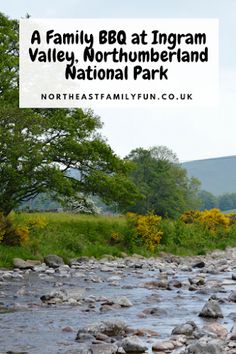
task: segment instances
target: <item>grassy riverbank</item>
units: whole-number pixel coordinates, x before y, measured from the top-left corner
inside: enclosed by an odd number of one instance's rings
[[[203,254],[215,249],[223,249],[227,247],[236,247],[236,226],[232,227],[227,230],[220,229],[217,233],[211,234],[206,228],[199,225],[187,225],[180,221],[162,220],[160,224],[160,228],[162,232],[161,242],[155,249],[154,253],[149,252],[144,245],[136,239],[133,243],[131,228],[125,217],[111,216],[96,216],[76,215],[60,213],[37,213],[33,214],[23,214],[15,215],[14,219],[17,224],[25,224],[33,220],[44,225],[38,228],[33,228],[30,232],[29,240],[22,246],[6,246],[0,242],[0,267],[12,267],[12,258],[16,257],[26,259],[41,259],[48,254],[56,254],[64,258],[65,261],[71,258],[82,256],[92,256],[100,258],[104,255],[122,256],[123,251],[128,254],[137,253],[145,256],[158,255],[159,251],[180,255],[192,255]]]
[[[0,266],[10,266],[12,262],[12,258],[17,257],[25,259],[39,259],[48,254],[57,254],[66,260],[83,255],[89,256],[100,257],[104,254],[110,254],[116,256],[120,255],[121,252],[126,250],[123,244],[112,244],[111,238],[112,232],[118,232],[124,234],[126,230],[126,223],[125,218],[119,217],[95,216],[78,215],[59,213],[37,213],[33,214],[21,214],[16,216],[18,224],[22,224],[26,223],[30,220],[39,220],[46,224],[44,227],[31,229],[29,240],[24,246],[6,246],[0,243]]]

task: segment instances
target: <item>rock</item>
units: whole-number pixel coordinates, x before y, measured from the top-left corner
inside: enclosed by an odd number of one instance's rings
[[[104,266],[100,268],[100,271],[103,272],[113,272],[113,268],[109,266]]]
[[[124,349],[125,353],[143,353],[149,348],[136,336],[132,336],[130,337],[124,338],[123,340],[119,342],[119,346],[120,346]]]
[[[103,282],[102,278],[97,275],[93,275],[95,276],[91,276],[88,278],[84,280],[90,281],[94,283],[102,283]]]
[[[38,266],[42,265],[42,262],[39,260],[29,260],[31,259],[25,261],[28,262],[30,264],[32,264],[32,266]]]
[[[91,351],[89,352],[87,347],[85,345],[83,348],[71,349],[67,351],[63,351],[63,354],[91,354]]]
[[[106,335],[110,337],[115,337],[120,335],[124,335],[127,329],[127,326],[125,322],[118,320],[107,320],[97,323],[93,324],[78,330],[76,339],[78,338],[81,333],[87,333],[95,336],[99,333],[105,334]]]
[[[164,341],[162,342],[158,342],[153,344],[152,346],[152,350],[155,351],[160,352],[164,352],[169,351],[167,352],[174,350],[175,346],[174,346],[173,342],[169,341]]]
[[[236,340],[236,324],[235,322],[232,328],[231,327],[230,336],[230,340]]]
[[[10,307],[4,306],[3,307],[1,303],[0,305],[0,314],[2,314],[14,312],[16,311],[16,309],[12,307],[12,308]]]
[[[98,343],[100,344],[94,344],[90,346],[92,347],[88,348],[91,350],[86,353],[99,354],[116,354],[118,350],[118,347],[114,344]]]
[[[158,307],[154,307],[152,308],[148,308],[142,311],[144,312],[141,312],[145,315],[160,316],[165,316],[167,315],[167,311]]]
[[[196,263],[191,267],[194,268],[204,268],[205,266],[205,262],[201,261]]]
[[[49,294],[44,295],[40,297],[40,298],[42,302],[50,305],[52,304],[56,304],[64,302],[67,298],[65,293],[61,291],[54,291]]]
[[[221,354],[225,353],[225,352],[221,346],[217,344],[213,343],[201,343],[200,341],[189,345],[187,348],[187,349],[186,353],[197,354]]]
[[[66,296],[67,298],[71,298],[77,301],[81,300],[83,298],[85,291],[83,288],[73,288],[75,289],[71,289],[66,292]]]
[[[14,268],[18,268],[23,270],[28,269],[33,269],[34,265],[31,265],[33,264],[29,262],[19,258],[14,258],[13,260],[13,264]]]
[[[112,261],[116,259],[116,257],[109,254],[103,254],[101,260],[104,261],[108,261],[106,260],[111,261]]]
[[[78,304],[77,300],[72,298],[68,298],[66,301],[67,304],[72,305],[78,305]]]
[[[70,269],[69,265],[64,264],[60,266],[55,269],[55,272],[58,273],[70,272],[71,271],[71,267]]]
[[[29,352],[23,351],[16,351],[18,352],[14,351],[7,351],[6,354],[29,354]]]
[[[24,296],[29,295],[28,289],[27,291],[25,287],[21,287],[23,288],[20,288],[16,293],[17,298],[19,296]]]
[[[100,333],[98,333],[95,338],[97,339],[95,340],[97,340],[105,342],[109,342],[109,343],[111,342],[111,338],[108,336],[104,334]]]
[[[85,298],[84,297],[84,302],[89,303],[96,303],[96,297],[92,295],[89,296]],[[82,290],[81,288],[80,290]]]
[[[205,283],[205,279],[202,277],[198,277],[194,278],[190,277],[189,279],[189,283],[192,285],[198,285],[196,286],[204,285]]]
[[[122,278],[119,276],[112,276],[108,278],[107,281],[109,282],[120,281]]]
[[[192,267],[191,267],[187,265],[182,265],[180,268],[181,271],[187,272],[191,272],[192,271]]]
[[[217,335],[218,337],[222,338],[226,338],[226,337],[228,333],[227,328],[226,328],[220,324],[216,322],[215,322],[213,323],[212,323],[203,327],[203,330],[205,330],[211,333],[213,333]]]
[[[70,326],[66,326],[68,327],[64,327],[62,330],[62,332],[67,332],[68,333],[76,331]]]
[[[76,339],[76,341],[80,342],[84,342],[89,341],[91,342],[95,340],[95,337],[92,335],[88,333],[84,333],[80,332],[82,333],[78,333]]]
[[[150,329],[144,328],[140,327],[142,328],[138,328],[134,330],[133,331],[133,335],[144,337],[144,336],[151,337],[159,337],[159,333],[155,331]]]
[[[177,288],[181,288],[182,286],[182,282],[177,280],[172,280],[171,282],[170,280],[168,287],[171,288],[172,287]]]
[[[55,270],[53,269],[46,269],[45,272],[45,274],[55,274]]]
[[[101,305],[100,310],[100,312],[108,312],[114,309],[114,306],[108,305]]]
[[[197,285],[190,285],[188,289],[190,291],[197,291],[198,288]]]
[[[215,300],[210,299],[204,306],[201,311],[199,315],[200,317],[213,318],[223,318],[223,315],[220,307],[217,301]]]
[[[116,336],[121,335],[125,333],[127,329],[127,326],[125,322],[124,321],[116,320],[105,320],[107,321],[103,321],[103,325],[104,325],[103,329],[103,333],[109,336]]]
[[[162,279],[159,281],[153,281],[145,282],[143,285],[143,287],[150,289],[154,288],[158,288],[167,289],[168,287],[168,280],[166,279]]]
[[[52,268],[57,268],[65,264],[64,263],[64,262],[62,258],[56,255],[49,255],[45,257],[44,256],[44,261],[46,264],[48,266]]]
[[[46,268],[46,264],[44,263],[42,263],[42,264],[38,266],[36,264],[33,269],[34,271],[35,272],[40,273],[41,272],[45,272]]]
[[[120,257],[124,258],[128,257],[128,254],[124,252],[120,252]]]
[[[145,260],[145,257],[139,254],[133,253],[132,256],[132,258],[140,259],[141,260]]]
[[[126,297],[124,296],[120,296],[122,297],[118,297],[116,300],[116,303],[122,307],[129,307],[133,306],[132,302]]]
[[[208,272],[206,273],[213,274],[217,274],[220,272],[216,269],[215,265],[212,264],[208,266],[206,271]]]
[[[236,273],[233,273],[232,276],[232,280],[236,281]]]
[[[197,326],[193,321],[189,321],[185,323],[177,326],[172,330],[172,335],[182,335],[191,336],[196,328],[197,330]]]
[[[236,312],[231,312],[228,316],[229,318],[235,322],[236,322]]]
[[[80,265],[84,263],[88,263],[90,260],[90,258],[85,256],[77,258],[73,259],[70,259],[68,263],[70,267]]]
[[[230,300],[228,301],[236,302],[236,291],[232,291],[231,294],[230,294],[228,299]]]

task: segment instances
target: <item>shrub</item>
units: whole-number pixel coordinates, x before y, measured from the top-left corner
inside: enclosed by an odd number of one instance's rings
[[[6,234],[9,230],[11,228],[11,224],[7,218],[1,213],[0,214],[0,242],[2,242],[3,241]]]
[[[17,216],[13,215],[6,217],[1,213],[0,214],[0,242],[6,245],[11,246],[20,246],[24,245],[28,242],[29,238],[30,231],[33,229],[37,228],[41,228],[45,226],[45,221],[41,218],[34,219],[30,220],[30,219],[22,225],[22,224],[17,218]]]
[[[119,232],[115,231],[114,230],[111,234],[110,243],[112,245],[118,244],[124,241],[124,235]]]
[[[203,211],[198,219],[198,222],[202,224],[209,230],[214,233],[221,228],[222,229],[226,231],[227,231],[230,221],[228,217],[222,213],[221,213],[219,209],[214,208],[214,209],[207,210]]]
[[[194,210],[191,210],[187,211],[180,216],[180,220],[184,222],[186,224],[191,224],[197,221],[201,214],[201,212],[199,211]]]
[[[227,216],[229,219],[229,226],[236,226],[236,214],[234,213],[230,213],[232,214],[227,214]]]
[[[163,233],[160,228],[161,217],[157,215],[151,213],[147,215],[140,215],[133,213],[128,213],[127,216],[128,222],[133,238],[136,243],[140,243],[145,245],[149,251],[154,252],[155,249],[159,244]]]
[[[11,246],[16,246],[25,244],[25,242],[27,242],[29,235],[29,231],[27,227],[23,227],[17,226],[14,225],[12,219],[9,217],[5,217],[1,212],[0,217],[0,239],[3,244]]]
[[[194,223],[199,224],[203,226],[213,234],[220,230],[227,231],[230,224],[230,218],[222,213],[221,213],[219,209],[213,208],[213,209],[201,211],[188,211],[181,215],[180,219],[186,224],[190,224]]]

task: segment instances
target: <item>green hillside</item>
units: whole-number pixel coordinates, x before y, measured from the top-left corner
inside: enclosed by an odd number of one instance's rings
[[[208,191],[215,195],[220,195],[226,193],[236,193],[236,156],[227,156],[224,157],[208,159],[192,161],[183,163],[184,168],[186,168],[190,176],[196,177],[200,180],[202,184],[201,189]]]

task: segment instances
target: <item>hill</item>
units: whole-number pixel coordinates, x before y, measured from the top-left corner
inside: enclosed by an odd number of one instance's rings
[[[199,160],[186,162],[182,164],[184,168],[188,171],[189,176],[193,176],[198,178],[202,184],[201,189],[208,191],[212,193],[217,196],[226,193],[236,193],[236,156],[228,156],[224,157]]]

